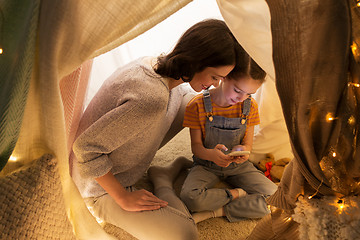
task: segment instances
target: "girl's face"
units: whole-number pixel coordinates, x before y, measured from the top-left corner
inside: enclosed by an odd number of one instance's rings
[[[222,88],[223,103],[225,104],[234,105],[239,102],[242,102],[248,98],[251,94],[255,94],[257,90],[261,85],[261,81],[255,80],[249,76],[245,76],[238,79],[236,80],[225,78],[222,83],[221,90]]]
[[[230,72],[234,67],[234,65],[226,65],[228,66],[212,67],[208,67],[203,70],[203,71],[196,73],[195,74],[192,80],[189,82],[191,87],[197,92],[199,92],[210,87],[212,85],[216,87],[219,85],[219,81],[224,79],[226,75],[228,75]]]

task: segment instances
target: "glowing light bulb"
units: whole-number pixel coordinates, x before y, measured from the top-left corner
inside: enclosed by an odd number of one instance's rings
[[[17,158],[12,155],[11,155],[9,159],[9,161],[12,161],[13,162],[17,161]]]
[[[353,115],[349,117],[351,118],[348,119],[348,123],[349,125],[353,125],[355,122],[355,118]]]
[[[327,113],[326,117],[326,121],[329,122],[335,120],[335,119],[332,115],[331,113]]]
[[[3,50],[4,49],[0,48],[0,54],[3,54]]]
[[[357,2],[356,6],[359,7],[360,7],[360,2]]]
[[[344,201],[340,199],[340,200],[337,201],[337,207],[340,213],[344,210],[345,206],[345,205]]]
[[[357,46],[355,42],[353,42],[351,46],[351,48],[354,52],[355,51],[357,50]]]
[[[333,152],[332,155],[334,157],[336,157],[336,152]]]
[[[360,84],[358,83],[354,83],[350,82],[349,81],[348,86],[360,87]]]
[[[359,54],[358,55],[358,50],[357,46],[355,42],[353,42],[351,46],[351,49],[354,56],[358,56]]]

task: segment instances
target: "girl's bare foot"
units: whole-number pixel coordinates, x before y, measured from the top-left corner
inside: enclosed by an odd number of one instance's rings
[[[239,188],[234,188],[236,189],[229,189],[229,190],[233,197],[233,201],[234,200],[240,197],[246,196],[247,194],[243,189]]]

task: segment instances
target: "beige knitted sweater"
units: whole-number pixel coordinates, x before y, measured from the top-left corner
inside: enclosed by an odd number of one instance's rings
[[[106,191],[93,179],[102,176],[111,171],[120,183],[125,187],[135,184],[145,173],[178,111],[183,97],[188,90],[181,85],[169,91],[166,80],[154,72],[151,66],[154,58],[145,57],[132,62],[125,66],[120,68],[107,79],[94,97],[85,111],[80,122],[76,140],[73,146],[73,178],[83,197],[91,197],[103,195]]]

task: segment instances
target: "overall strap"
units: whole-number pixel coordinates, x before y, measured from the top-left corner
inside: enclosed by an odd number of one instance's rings
[[[213,120],[212,113],[212,108],[210,95],[209,90],[205,90],[203,91],[203,95],[204,107],[208,118],[211,122]]]
[[[248,116],[249,113],[251,108],[251,97],[247,98],[246,100],[244,100],[242,113],[244,116]]]

